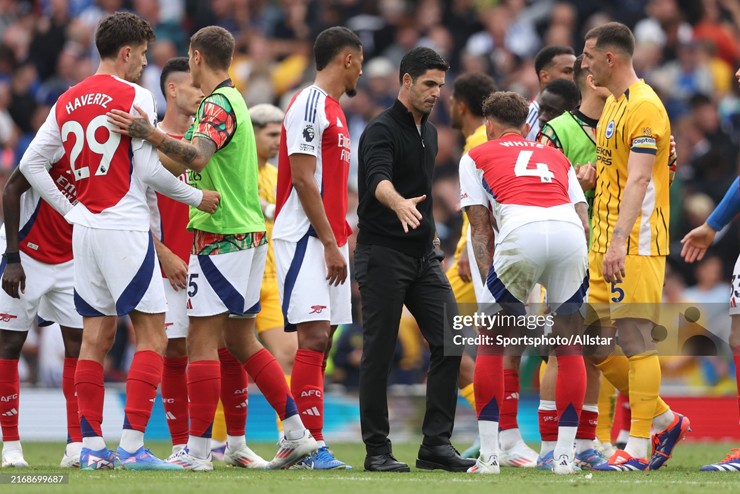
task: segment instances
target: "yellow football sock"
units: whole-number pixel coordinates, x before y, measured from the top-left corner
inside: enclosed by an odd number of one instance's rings
[[[629,376],[630,370],[630,360],[635,357],[628,358],[622,355],[617,355],[608,357],[603,361],[596,365],[602,372],[603,378],[618,390],[626,396],[630,397],[630,380]],[[671,408],[658,396],[655,409],[653,412],[653,417],[661,414]],[[602,378],[602,392],[603,392],[605,380]],[[600,411],[601,413],[601,393],[600,395]]]
[[[613,355],[608,357],[603,361],[596,365],[602,372],[603,377],[614,387],[626,396],[629,396],[629,374],[630,366],[628,358],[623,355]]]
[[[611,442],[611,433],[613,424],[616,400],[616,388],[604,377],[603,372],[600,381],[600,390],[598,400],[598,421],[596,431],[597,439],[602,443]]]
[[[473,411],[476,412],[476,407],[474,391],[474,384],[470,383],[459,391],[469,404]]]
[[[641,438],[650,438],[650,432],[653,418],[658,407],[659,393],[661,378],[660,363],[656,352],[648,352],[643,354],[636,355],[629,358],[629,394],[632,422],[629,436]]]
[[[212,430],[212,439],[218,441],[222,441],[222,442],[227,440],[227,431],[225,422],[225,418],[223,406],[220,400],[219,401],[214,418]]]

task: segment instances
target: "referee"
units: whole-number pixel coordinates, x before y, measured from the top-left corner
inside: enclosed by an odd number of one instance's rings
[[[408,465],[394,459],[388,437],[387,380],[396,343],[402,307],[404,303],[416,319],[431,351],[425,418],[422,427],[424,437],[416,463],[417,468],[466,471],[475,461],[461,458],[450,444],[456,405],[460,356],[444,356],[444,328],[458,312],[453,293],[440,265],[431,198],[432,179],[437,149],[437,131],[427,119],[439,97],[449,66],[436,52],[428,48],[415,48],[403,57],[400,67],[401,88],[396,102],[368,125],[360,139],[359,148],[359,232],[355,258],[355,274],[362,296],[363,352],[360,368],[360,407],[362,434],[367,452],[365,470],[409,472]]]

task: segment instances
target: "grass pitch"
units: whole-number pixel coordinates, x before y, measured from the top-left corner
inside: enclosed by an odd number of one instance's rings
[[[339,458],[353,465],[354,470],[325,472],[305,471],[249,471],[217,464],[214,472],[148,472],[114,471],[87,472],[58,469],[64,445],[60,443],[28,443],[24,444],[25,458],[32,467],[24,470],[2,469],[0,474],[26,473],[43,475],[69,473],[69,483],[65,485],[0,485],[0,492],[97,494],[106,493],[178,494],[189,492],[212,494],[253,493],[257,492],[302,494],[325,493],[378,494],[384,492],[399,494],[427,492],[447,492],[462,493],[501,492],[514,493],[545,492],[552,494],[563,492],[653,493],[667,490],[670,494],[702,492],[740,493],[740,473],[698,472],[699,466],[723,459],[731,446],[710,444],[681,444],[667,466],[656,472],[614,473],[587,472],[571,476],[556,476],[550,472],[504,468],[499,476],[479,476],[415,470],[414,465],[418,444],[394,444],[395,457],[412,465],[412,472],[382,474],[363,471],[364,449],[361,444],[333,443],[331,447]],[[269,459],[275,453],[275,446],[270,444],[249,444],[255,451]],[[149,443],[148,447],[159,457],[166,457],[170,451],[169,443]]]

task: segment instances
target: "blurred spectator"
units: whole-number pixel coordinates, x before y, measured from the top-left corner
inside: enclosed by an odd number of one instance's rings
[[[53,76],[56,68],[58,58],[64,48],[66,40],[66,31],[70,21],[68,0],[50,0],[48,12],[43,16],[37,19],[34,36],[31,42],[29,55],[36,68],[39,78],[43,81]]]
[[[696,189],[706,193],[717,203],[723,197],[727,184],[738,174],[738,146],[721,126],[717,107],[707,95],[698,94],[691,97],[690,103],[692,110],[692,116],[702,139],[697,145],[693,160],[689,165],[693,170],[693,184]]]
[[[8,110],[11,103],[11,89],[9,84],[5,83],[0,83],[0,169],[5,170],[9,170],[15,166],[14,155],[14,149],[17,143],[18,137],[18,131]]]
[[[676,50],[680,43],[685,43],[691,41],[692,33],[692,28],[684,19],[677,0],[648,0],[645,11],[648,17],[636,23],[634,30],[634,35],[637,42],[644,42],[648,41],[656,43],[663,47],[664,53],[664,59],[669,60],[675,58]]]
[[[700,305],[700,310],[704,319],[704,327],[709,328],[712,333],[728,337],[730,329],[730,318],[728,314],[729,303],[730,285],[727,280],[721,258],[715,255],[708,255],[694,269],[696,284],[685,289],[682,296],[685,302],[694,302]]]
[[[174,45],[176,56],[183,56],[187,54],[188,45],[188,41],[182,28],[176,21],[162,19],[161,0],[133,0],[134,11],[140,15],[152,25],[156,38],[156,43],[170,42]]]
[[[677,59],[666,63],[663,67],[653,72],[650,81],[663,96],[669,116],[673,118],[679,117],[689,110],[689,99],[696,94],[713,94],[714,84],[711,72],[705,57],[701,57],[698,44],[693,39],[680,42],[676,51]],[[669,101],[665,101],[665,97],[669,97]]]
[[[30,119],[30,128],[29,132],[24,133],[20,136],[15,151],[14,160],[14,165],[17,165],[36,133],[48,116],[51,106],[46,104],[42,104],[35,107]]]
[[[160,120],[164,117],[166,106],[166,100],[160,87],[160,78],[163,68],[167,61],[178,55],[175,43],[167,39],[160,40],[158,39],[149,47],[150,61],[144,69],[139,83],[151,92],[154,97],[156,105],[157,115]]]
[[[738,49],[737,40],[732,37],[738,34],[732,32],[737,29],[740,18],[740,3],[734,0],[701,0],[703,14],[701,19],[694,27],[693,31],[695,39],[708,41],[715,47],[717,56],[729,66],[734,67],[740,58],[740,53]]]
[[[17,67],[13,74],[11,82],[11,103],[8,108],[10,114],[22,134],[31,132],[33,130],[31,124],[31,119],[37,105],[34,93],[34,91],[38,84],[36,70],[34,65],[30,63],[24,63]]]

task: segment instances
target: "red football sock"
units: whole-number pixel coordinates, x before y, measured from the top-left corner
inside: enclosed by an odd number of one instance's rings
[[[171,436],[173,445],[187,444],[189,428],[188,395],[186,372],[188,361],[187,356],[178,358],[165,358],[161,386],[162,398],[168,426]]]
[[[734,362],[735,366],[736,380],[738,391],[738,401],[739,417],[740,415],[740,346],[734,348],[733,354]]]
[[[621,417],[621,421],[620,430],[631,431],[631,410],[629,400],[629,396],[619,392],[617,402],[617,406],[622,410]]]
[[[596,430],[598,422],[598,411],[591,411],[582,409],[580,415],[576,439],[581,439],[592,440],[596,439]]]
[[[65,358],[64,363],[62,381],[62,388],[66,403],[67,423],[67,427],[68,435],[67,442],[81,442],[82,440],[78,409],[78,401],[75,392],[75,375],[78,359],[76,358]]]
[[[546,410],[538,409],[539,428],[542,441],[557,441],[558,437],[558,414],[557,410]]]
[[[75,376],[75,388],[77,396],[78,408],[82,437],[102,437],[102,431],[101,426],[103,418],[103,409],[105,389],[104,384],[104,375],[103,366],[96,361],[79,359],[77,365]]]
[[[145,350],[135,352],[127,377],[125,415],[123,428],[144,432],[150,417],[153,405],[162,376],[164,361],[162,356],[153,350]]]
[[[566,355],[559,354],[557,357],[558,371],[556,383],[556,404],[559,420],[559,426],[570,427],[577,427],[584,401],[586,386],[586,373],[583,358],[580,354],[574,354],[566,349],[562,349],[563,353],[570,353]],[[555,353],[560,353],[557,348]]]
[[[197,397],[197,399],[191,399],[189,403],[190,431],[191,436],[207,438],[211,438],[213,422],[219,399],[221,385],[220,362],[216,360],[203,360],[189,363],[187,370],[188,397]]]
[[[324,440],[322,431],[324,422],[323,415],[324,409],[322,364],[323,366],[324,353],[303,349],[299,349],[296,354],[291,381],[291,390],[294,397],[303,422],[306,427],[317,441]]]
[[[20,383],[18,369],[18,359],[0,359],[0,399],[0,425],[2,429],[2,438],[4,442],[11,441],[19,441],[18,423],[19,413],[19,399]]]
[[[539,419],[540,429],[540,435],[543,441],[558,441],[558,410],[547,410],[537,409],[537,418]]]
[[[248,359],[244,364],[244,368],[254,381],[267,400],[278,415],[281,420],[291,417],[298,414],[296,404],[292,396],[281,367],[272,354],[267,350],[263,348]]]
[[[500,404],[504,396],[503,355],[492,355],[490,351],[483,350],[487,347],[480,345],[474,371],[474,391],[476,406],[476,411],[478,420],[482,420],[500,422]]]
[[[221,372],[221,401],[223,405],[227,434],[231,436],[244,436],[245,432],[247,415],[248,383],[248,379],[247,374],[242,365],[231,353],[228,349],[223,348],[219,349],[219,356]]]
[[[519,374],[517,370],[513,369],[504,369],[504,398],[501,403],[500,426],[500,431],[518,428],[517,418],[520,386]]]

